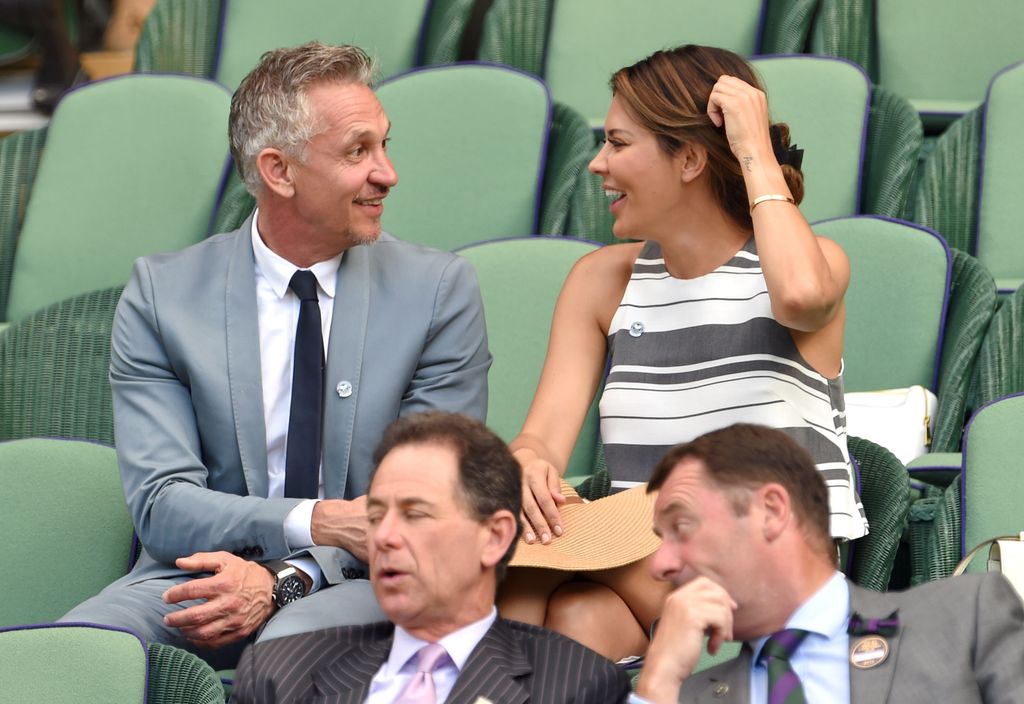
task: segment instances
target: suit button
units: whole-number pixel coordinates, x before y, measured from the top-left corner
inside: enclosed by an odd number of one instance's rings
[[[261,557],[264,555],[264,551],[262,547],[258,546],[257,546],[252,549],[253,554],[257,557]]]
[[[350,381],[344,380],[338,383],[336,387],[336,391],[340,398],[347,398],[351,396],[353,392],[353,387]]]

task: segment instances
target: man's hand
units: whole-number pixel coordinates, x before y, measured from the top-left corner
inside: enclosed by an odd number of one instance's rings
[[[366,496],[351,500],[330,499],[318,501],[313,510],[311,525],[311,535],[315,544],[339,547],[348,551],[363,562],[368,562]]]
[[[167,626],[179,628],[185,637],[198,646],[206,648],[217,648],[246,637],[269,618],[274,609],[272,599],[274,579],[268,570],[257,563],[245,560],[230,553],[221,551],[209,553],[202,552],[175,560],[177,567],[188,572],[214,572],[213,576],[196,578],[170,588],[163,595],[164,602],[175,603],[203,598],[205,602],[165,615],[164,621]]]
[[[737,606],[725,589],[706,577],[698,577],[668,594],[655,635],[647,652],[645,662],[636,690],[638,695],[655,704],[677,704],[681,684],[691,674],[701,655],[705,635],[709,636],[708,651],[713,655],[724,642],[732,640],[733,614]]]

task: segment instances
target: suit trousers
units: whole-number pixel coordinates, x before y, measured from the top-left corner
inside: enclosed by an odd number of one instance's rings
[[[217,669],[234,668],[243,648],[254,640],[258,642],[335,626],[360,625],[387,620],[375,598],[369,581],[362,579],[349,580],[326,587],[278,611],[264,626],[255,638],[249,637],[235,644],[216,649],[199,648],[184,638],[178,629],[163,625],[163,615],[202,602],[192,601],[170,604],[163,602],[162,594],[171,587],[190,579],[195,575],[150,579],[128,585],[113,584],[67,613],[58,621],[94,623],[129,629],[148,642],[160,642],[170,644],[197,654]]]

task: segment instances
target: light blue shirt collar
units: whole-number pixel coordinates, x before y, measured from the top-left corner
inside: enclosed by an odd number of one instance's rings
[[[784,627],[806,630],[809,634],[791,659],[791,665],[802,682],[807,701],[834,704],[846,704],[850,702],[848,621],[850,613],[849,586],[843,574],[836,572],[822,587],[796,610]],[[757,657],[768,636],[749,642],[753,656],[751,660],[751,704],[765,704],[767,697],[767,668],[757,664]]]

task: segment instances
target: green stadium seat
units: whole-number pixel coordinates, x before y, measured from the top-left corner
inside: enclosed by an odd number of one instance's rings
[[[171,646],[145,643],[135,634],[122,630],[88,624],[60,624],[0,630],[0,679],[3,683],[3,700],[14,702],[46,702],[52,704],[193,704],[213,704],[224,701],[224,692],[211,669],[196,656]]]
[[[34,438],[0,443],[0,478],[4,486],[0,525],[11,546],[17,546],[19,567],[26,570],[26,579],[5,580],[5,598],[0,608],[0,627],[53,621],[127,572],[132,554],[132,526],[124,498],[115,449],[96,443],[48,438]],[[14,698],[10,701],[47,701]]]
[[[926,128],[940,132],[953,120],[977,107],[982,101],[989,78],[1003,66],[1024,59],[1024,52],[1019,39],[1020,29],[1024,24],[1024,5],[1014,0],[990,0],[984,3],[945,3],[940,9],[930,0],[877,0],[871,4],[860,0],[822,0],[812,34],[812,51],[847,58],[864,66],[876,83],[907,98],[924,119]]]
[[[483,239],[522,235],[538,231],[546,141],[550,128],[551,106],[547,90],[540,80],[524,73],[499,66],[461,64],[415,70],[383,83],[377,93],[392,124],[389,152],[400,180],[386,201],[382,223],[384,229],[402,239],[448,250]]]
[[[180,73],[216,79],[233,90],[265,51],[315,40],[330,44],[356,44],[379,59],[382,76],[389,76],[419,65],[451,63],[458,58],[463,35],[472,10],[473,0],[390,0],[370,3],[357,0],[304,0],[300,4],[266,0],[159,0],[143,27],[136,50],[135,71],[147,73]]]
[[[68,94],[59,105],[46,131],[45,146],[32,182],[13,254],[5,320],[14,322],[47,305],[80,293],[127,282],[134,259],[149,253],[179,249],[207,237],[229,151],[225,126],[230,96],[224,88],[212,82],[189,77],[131,75],[89,84]],[[13,138],[20,157],[0,166],[18,168],[26,145],[41,148],[41,138]],[[5,189],[19,182],[19,178],[0,177]],[[9,199],[25,199],[23,191],[4,196]],[[12,213],[7,224],[18,222]]]
[[[962,480],[962,538],[957,548],[959,556],[984,540],[1005,535],[1017,535],[1020,531],[1020,508],[1024,500],[1024,488],[1018,478],[1021,459],[1024,455],[1024,435],[1020,432],[1024,424],[1024,393],[1018,393],[992,402],[975,413],[968,425],[965,435]],[[983,569],[984,560],[975,560],[969,570]]]
[[[33,437],[53,437],[90,440],[110,445],[114,443],[111,389],[109,384],[110,340],[113,318],[122,287],[114,287],[83,294],[47,307],[14,324],[0,334],[0,441]]]
[[[1024,140],[1018,128],[1019,114],[1024,105],[1024,62],[1006,68],[992,79],[984,105],[966,115],[955,123],[938,139],[932,152],[923,163],[920,181],[914,195],[914,220],[939,231],[952,246],[975,255],[994,276],[999,290],[1007,295],[1024,283],[1024,237],[1017,213],[1017,195],[1024,183],[1024,168],[1017,157],[1024,149]]]
[[[761,52],[789,52],[801,50],[808,31],[814,3],[803,0],[737,0],[727,3],[669,0],[634,4],[627,7],[610,0],[494,0],[485,17],[479,49],[480,59],[508,64],[542,77],[549,83],[555,100],[566,104],[582,114],[594,128],[603,124],[608,105],[608,82],[613,72],[658,50],[689,43],[724,47],[746,56]]]
[[[566,238],[527,237],[479,243],[458,250],[474,267],[480,284],[488,330],[488,343],[494,359],[488,375],[489,392],[488,425],[506,441],[512,440],[520,431],[539,381],[546,353],[553,311],[558,294],[568,273],[579,258],[596,248],[594,244]],[[588,413],[566,472],[567,479],[582,479],[594,471],[597,440],[597,410],[595,402]]]

